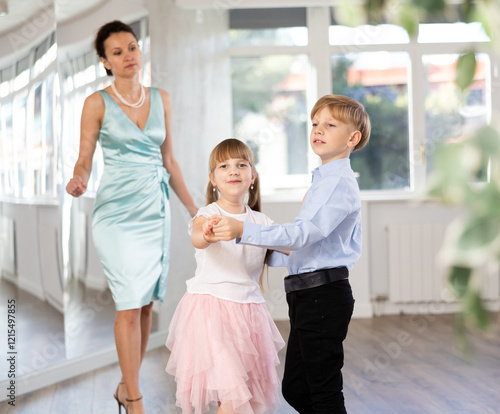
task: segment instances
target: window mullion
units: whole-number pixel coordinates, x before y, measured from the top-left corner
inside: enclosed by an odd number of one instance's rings
[[[309,47],[305,46],[232,46],[229,53],[231,57],[256,57],[274,55],[284,54],[289,55],[295,55],[304,54],[308,53]]]
[[[409,141],[410,183],[412,189],[418,193],[424,190],[426,178],[426,130],[425,107],[425,92],[426,88],[421,49],[417,43],[413,41],[409,48],[411,67],[408,85],[409,91]]]
[[[309,37],[310,63],[312,71],[310,78],[312,90],[316,92],[316,96],[308,96],[310,102],[314,102],[320,97],[327,94],[331,94],[332,88],[331,71],[330,54],[325,52],[329,50],[329,39],[330,9],[327,7],[309,7],[307,10],[307,22]]]
[[[307,106],[310,110],[316,101],[322,96],[332,93],[331,60],[329,49],[329,37],[330,11],[329,7],[307,7],[307,21],[309,45],[309,69],[307,89]],[[313,152],[309,145],[308,147],[308,164],[310,170],[318,165],[318,158]],[[309,136],[310,128],[310,122],[308,122],[308,134]]]

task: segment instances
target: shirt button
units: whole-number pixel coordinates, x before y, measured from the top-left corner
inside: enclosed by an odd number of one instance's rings
[[[248,237],[247,241],[248,240],[250,242],[254,239],[252,237]]]

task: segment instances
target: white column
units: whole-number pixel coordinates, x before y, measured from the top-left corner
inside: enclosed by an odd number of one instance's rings
[[[185,180],[198,206],[205,206],[205,191],[208,180],[208,158],[211,151],[217,143],[231,136],[232,130],[230,62],[228,52],[229,43],[228,26],[228,12],[222,9],[208,10],[189,10],[178,8],[173,0],[148,0],[146,4],[150,11],[151,61],[151,80],[152,86],[160,87],[170,93],[172,100],[172,131],[175,156],[180,165]],[[177,303],[186,290],[185,280],[193,276],[195,271],[194,254],[187,231],[187,224],[190,218],[187,212],[175,197],[171,197],[172,221],[170,267],[166,298],[160,313],[160,329],[166,328]]]

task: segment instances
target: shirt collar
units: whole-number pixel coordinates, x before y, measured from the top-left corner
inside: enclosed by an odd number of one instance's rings
[[[330,175],[341,175],[346,172],[351,170],[350,163],[350,158],[342,158],[340,159],[334,160],[327,163],[316,168],[312,172],[312,180],[318,179],[323,176]]]

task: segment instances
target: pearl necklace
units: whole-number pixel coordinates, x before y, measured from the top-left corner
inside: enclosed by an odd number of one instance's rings
[[[114,81],[111,85],[113,91],[118,98],[122,103],[126,105],[134,108],[138,108],[142,106],[144,104],[145,100],[145,89],[141,84],[141,95],[139,99],[136,103],[130,103],[123,98],[118,92],[115,86],[115,82]]]

